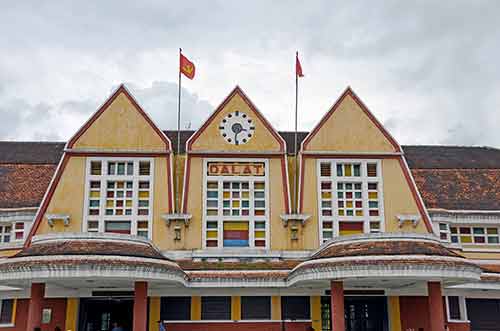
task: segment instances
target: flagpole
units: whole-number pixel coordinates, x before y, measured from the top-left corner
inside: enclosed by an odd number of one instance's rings
[[[182,49],[179,47],[179,63],[178,86],[178,103],[177,126],[177,152],[176,161],[180,155],[180,147],[181,141],[180,143],[181,135],[180,129],[181,117],[181,70],[180,65]],[[176,209],[177,213],[180,213],[179,188],[180,190],[179,183],[179,171],[176,171],[176,184],[175,193],[177,198],[176,201]],[[177,161],[174,168],[178,169]]]
[[[298,185],[297,181],[298,173],[298,157],[297,153],[298,133],[298,74],[296,69],[295,76],[296,77],[295,84],[295,121],[294,144],[295,165],[294,170],[294,194],[295,212],[298,213]],[[298,50],[296,53],[296,62],[298,58]]]

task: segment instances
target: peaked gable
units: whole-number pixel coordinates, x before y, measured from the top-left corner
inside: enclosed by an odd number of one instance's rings
[[[382,125],[373,115],[349,86],[318,124],[303,141],[302,146],[302,151],[329,151],[354,153],[358,152],[365,153],[381,153],[402,152],[401,147]]]
[[[164,133],[157,127],[149,116],[144,111],[123,84],[122,84],[76,133],[68,142],[67,148],[72,149],[92,150],[157,151],[163,152],[171,150],[171,143]]]
[[[233,90],[215,110],[206,121],[187,142],[187,151],[234,152],[248,152],[252,153],[267,152],[279,152],[284,153],[286,149],[284,140],[259,111],[238,85]],[[247,140],[242,143],[235,144],[228,141],[230,137],[224,137],[221,123],[230,116],[245,116],[245,121],[251,122],[251,137],[245,136]]]

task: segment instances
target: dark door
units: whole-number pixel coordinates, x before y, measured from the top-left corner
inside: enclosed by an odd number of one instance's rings
[[[500,328],[500,300],[496,299],[466,299],[466,303],[468,319],[471,321],[471,331],[498,331]]]
[[[345,297],[344,305],[345,317],[345,331],[388,331],[387,306],[385,297]],[[322,310],[322,331],[331,331],[331,314],[330,297],[328,296],[323,297],[321,306]]]
[[[133,315],[133,298],[110,298],[108,299],[82,299],[80,302],[80,309],[79,330],[84,331],[111,331],[115,322],[125,331],[132,331]]]

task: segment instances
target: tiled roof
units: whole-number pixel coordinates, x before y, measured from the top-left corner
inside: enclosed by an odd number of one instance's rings
[[[0,164],[0,208],[38,207],[42,199],[49,184],[53,174],[56,168],[56,164]]]
[[[459,209],[466,210],[500,210],[500,149],[484,147],[431,146],[402,146],[407,160],[427,208]],[[39,205],[64,148],[64,142],[0,142],[0,208],[34,207]],[[288,152],[293,152],[294,132],[279,132],[286,142]],[[184,152],[186,140],[195,132],[191,130],[182,130],[181,135],[181,152]],[[177,131],[164,131],[171,140],[175,151],[177,146]],[[308,133],[299,131],[298,136],[299,145]]]

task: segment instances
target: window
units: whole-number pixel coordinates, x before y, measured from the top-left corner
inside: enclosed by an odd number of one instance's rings
[[[7,243],[11,242],[11,234],[12,228],[11,224],[6,225],[4,224],[5,225],[0,225],[0,242],[3,243]]]
[[[310,296],[282,296],[281,299],[282,318],[286,320],[310,320]]]
[[[202,309],[201,320],[231,320],[231,297],[227,296],[222,296],[220,297],[202,297]]]
[[[161,297],[160,314],[160,318],[163,322],[163,320],[190,320],[191,304],[191,297]]]
[[[447,316],[449,321],[465,321],[467,320],[466,311],[465,299],[464,297],[456,296],[447,296],[446,299],[447,312]]]
[[[1,300],[0,301],[0,324],[11,324],[13,323],[12,316],[13,318],[13,313],[14,299],[3,299]]]
[[[271,320],[271,298],[268,296],[242,296],[241,299],[241,318],[244,320]]]
[[[153,178],[153,159],[125,159],[121,158],[103,159],[90,158],[87,165],[86,209],[84,226],[88,232],[106,232],[124,234],[129,234],[151,238],[153,192],[152,188]]]
[[[439,231],[440,239],[443,241],[449,242],[450,240],[450,232],[448,223],[439,223]]]
[[[267,179],[266,175],[267,163],[263,161],[259,162],[226,162],[205,161],[205,167],[206,171],[204,201],[205,236],[204,241],[205,247],[211,247],[220,248],[227,247],[266,248],[268,244],[268,218]]]
[[[483,244],[498,245],[500,241],[499,238],[499,227],[478,227],[450,226],[450,238],[452,243],[469,244]]]
[[[319,211],[320,219],[320,236],[321,242],[326,242],[335,236],[382,232],[383,228],[383,215],[381,165],[379,160],[318,160]]]

